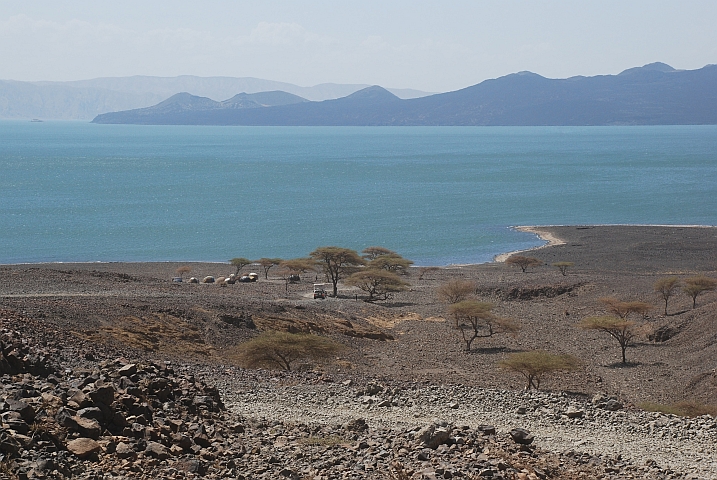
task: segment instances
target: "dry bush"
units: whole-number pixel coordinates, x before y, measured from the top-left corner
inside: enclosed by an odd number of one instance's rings
[[[325,337],[309,334],[294,334],[285,332],[267,331],[252,339],[239,345],[237,354],[228,356],[234,357],[242,364],[248,368],[266,368],[273,369],[278,368],[283,370],[290,371],[293,363],[300,359],[324,360],[331,357],[344,346]]]
[[[717,405],[704,404],[696,401],[683,401],[668,405],[650,402],[644,402],[638,403],[638,407],[646,411],[658,412],[680,416],[691,417],[695,417],[705,415],[710,415],[717,418]]]
[[[577,369],[579,365],[579,360],[571,355],[559,355],[540,350],[535,351],[521,352],[513,354],[498,364],[503,368],[522,374],[527,379],[527,385],[526,389],[534,388],[538,390],[543,376],[554,372],[563,371],[569,371]]]
[[[475,293],[477,287],[475,283],[471,281],[461,280],[452,280],[442,285],[436,290],[436,294],[439,300],[440,301],[447,304],[455,304],[467,299]]]

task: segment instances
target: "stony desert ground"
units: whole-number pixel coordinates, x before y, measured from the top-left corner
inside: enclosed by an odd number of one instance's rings
[[[392,478],[448,478],[488,476],[511,478],[717,478],[717,424],[711,416],[688,419],[640,410],[642,402],[717,404],[717,357],[716,353],[717,291],[700,295],[694,310],[691,299],[680,292],[670,299],[666,316],[662,299],[652,290],[655,281],[666,276],[685,278],[699,274],[717,278],[717,229],[697,227],[573,226],[535,229],[561,242],[525,253],[545,263],[524,273],[502,262],[435,269],[410,268],[405,278],[412,286],[385,302],[365,303],[359,290],[339,284],[339,297],[315,301],[310,294],[316,275],[304,275],[300,283],[288,285],[270,272],[256,281],[231,285],[172,283],[177,267],[189,265],[191,277],[226,276],[234,271],[229,264],[188,263],[0,265],[0,306],[3,332],[11,339],[26,338],[26,347],[51,351],[44,361],[60,367],[54,390],[65,384],[65,397],[79,389],[96,389],[113,378],[115,395],[129,395],[115,372],[127,365],[172,365],[171,375],[187,375],[202,382],[196,390],[215,385],[225,408],[210,412],[213,423],[227,427],[220,440],[192,451],[195,442],[162,456],[106,418],[98,420],[101,449],[69,461],[66,473],[97,479],[119,464],[118,476],[138,477],[132,466],[150,469],[147,478],[205,475],[223,478]],[[325,335],[345,345],[336,358],[321,364],[303,364],[297,373],[244,369],[235,359],[236,346],[268,329]],[[501,335],[478,340],[467,354],[459,332],[436,295],[437,288],[454,278],[476,282],[476,299],[492,303],[497,314],[514,319],[522,328],[515,336]],[[582,318],[604,314],[603,297],[647,302],[655,307],[639,320],[641,334],[627,351],[628,364],[621,364],[618,343],[603,333],[577,328]],[[498,363],[512,353],[536,349],[573,355],[581,360],[578,371],[552,375],[543,381],[540,392],[524,392],[524,378],[499,368]],[[34,459],[4,452],[5,471],[44,475]],[[25,382],[45,381],[25,366],[25,377],[3,376],[4,401]],[[517,426],[530,430],[536,438],[530,447],[515,442],[508,433]],[[61,448],[84,433],[60,424]],[[549,264],[560,261],[574,262],[565,276]],[[168,449],[178,445],[159,431],[156,439]],[[434,431],[447,431],[445,439],[433,448]],[[119,443],[136,454],[115,458]],[[81,404],[62,405],[76,418]],[[208,465],[200,473],[190,460]],[[481,430],[487,424],[495,428],[495,435]],[[140,368],[135,384],[148,373]],[[620,408],[604,408],[611,401]]]

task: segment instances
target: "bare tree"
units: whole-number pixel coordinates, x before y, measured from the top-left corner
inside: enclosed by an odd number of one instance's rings
[[[337,287],[339,280],[356,267],[365,264],[365,261],[360,257],[356,251],[350,249],[333,246],[320,247],[309,254],[322,268],[327,278],[332,283],[333,289],[333,296],[337,298]]]
[[[512,266],[516,266],[520,268],[524,274],[529,267],[534,267],[543,265],[543,262],[535,258],[521,255],[513,255],[504,261],[505,263]]]
[[[367,302],[372,302],[376,300],[387,300],[391,294],[405,290],[410,285],[401,279],[397,274],[386,270],[369,268],[355,273],[348,277],[345,281],[346,284],[355,286],[368,294]]]
[[[626,364],[626,348],[631,344],[632,340],[636,335],[635,328],[636,322],[613,316],[600,316],[598,317],[590,317],[583,320],[579,325],[582,328],[588,330],[597,330],[608,334],[616,340],[617,340],[621,348],[622,356],[622,363]]]
[[[465,300],[449,306],[448,311],[455,319],[464,341],[466,345],[466,352],[470,351],[472,343],[476,338],[487,338],[499,333],[506,333],[515,334],[520,328],[513,320],[496,316],[491,311],[493,307],[491,303],[480,302],[473,300]]]
[[[683,288],[684,293],[693,299],[693,309],[696,308],[696,300],[697,296],[704,292],[713,291],[717,288],[717,280],[701,275],[699,276],[692,277],[685,279],[685,285]]]
[[[668,315],[668,301],[671,296],[677,291],[680,286],[679,278],[673,276],[669,277],[662,278],[656,281],[654,285],[654,291],[660,295],[665,302],[664,313],[666,315]]]
[[[574,266],[574,262],[560,261],[562,262],[557,262],[550,264],[553,266],[559,269],[559,270],[563,276],[567,276],[567,269],[570,268]]]
[[[539,389],[542,378],[544,375],[560,371],[569,371],[577,369],[579,364],[579,360],[571,355],[559,355],[540,350],[535,351],[521,352],[512,354],[506,359],[498,364],[503,368],[520,373],[526,378],[527,382],[526,389]]]

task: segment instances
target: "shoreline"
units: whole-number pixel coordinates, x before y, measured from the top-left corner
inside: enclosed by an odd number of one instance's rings
[[[546,243],[533,247],[496,254],[492,260],[478,263],[452,263],[435,267],[440,268],[458,268],[495,263],[504,263],[506,259],[515,254],[534,251],[554,246],[563,245],[567,242],[547,229],[570,227],[591,229],[589,228],[608,227],[663,228],[667,229],[680,228],[711,229],[717,228],[715,225],[691,224],[672,225],[667,224],[574,224],[572,225],[524,225],[507,227],[513,230],[536,235],[537,239]],[[158,260],[130,261],[112,260],[110,261],[56,261],[34,262],[0,263],[0,267],[44,265],[89,265],[136,264],[140,265],[147,264],[188,264],[227,265],[229,263],[218,261],[184,260]],[[429,266],[414,264],[411,268],[421,268]]]
[[[496,255],[493,260],[493,263],[503,263],[511,256],[519,253],[528,252],[552,246],[563,245],[567,242],[557,237],[544,229],[551,226],[517,226],[512,228],[515,230],[534,234],[541,240],[546,242],[545,244],[527,249],[508,252]]]

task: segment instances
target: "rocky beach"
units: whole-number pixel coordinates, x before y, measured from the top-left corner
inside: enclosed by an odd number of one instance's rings
[[[339,283],[339,297],[315,301],[310,291],[319,274],[304,275],[299,283],[288,285],[271,270],[255,283],[225,285],[173,282],[178,266],[190,267],[189,277],[227,276],[234,271],[230,264],[170,263],[24,264],[0,266],[0,310],[2,353],[0,475],[9,478],[394,478],[398,479],[429,478],[717,478],[717,421],[703,411],[691,417],[645,410],[646,405],[715,405],[717,389],[714,330],[717,319],[717,293],[708,291],[697,297],[695,309],[689,296],[676,292],[664,315],[664,302],[652,288],[661,277],[717,276],[717,229],[708,227],[567,226],[534,228],[554,238],[550,245],[524,253],[543,263],[524,272],[501,262],[430,269],[412,266],[404,277],[411,287],[383,302],[365,303],[359,290]],[[303,363],[291,372],[245,369],[236,359],[237,346],[266,330],[319,334],[342,344],[342,350],[330,361]],[[435,291],[454,278],[476,283],[475,298],[492,304],[497,314],[514,319],[522,328],[515,336],[499,335],[477,341],[471,352],[464,352],[464,342]],[[641,331],[627,350],[628,363],[621,363],[618,344],[607,335],[577,327],[583,318],[605,314],[602,297],[649,303],[652,307],[640,320]],[[499,368],[498,363],[513,353],[538,349],[573,355],[580,360],[579,370],[546,376],[539,391],[524,391],[525,380],[518,374]],[[565,275],[550,264],[570,261]]]

